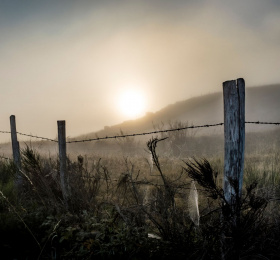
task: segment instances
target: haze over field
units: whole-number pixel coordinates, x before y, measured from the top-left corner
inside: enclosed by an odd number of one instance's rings
[[[183,123],[183,126],[189,126],[193,125],[197,126],[201,125],[222,123],[224,121],[223,104],[223,96],[222,92],[218,92],[192,98],[169,105],[154,113],[148,113],[143,117],[133,120],[128,120],[119,124],[111,126],[105,126],[103,130],[93,133],[88,133],[85,135],[79,136],[75,139],[81,140],[90,138],[110,136],[116,135],[120,135],[120,129],[127,134],[148,132],[157,130],[161,130],[175,128],[177,123]],[[280,84],[268,85],[260,87],[247,88],[245,95],[245,120],[248,122],[280,122],[280,101]],[[214,126],[216,127],[202,128],[194,131],[196,136],[207,135],[224,135],[224,130],[223,126]],[[272,125],[246,124],[245,128],[247,133],[252,132],[259,132],[271,130],[280,130],[279,126]],[[151,135],[146,135],[150,138],[151,138]],[[275,142],[280,140],[276,139]]]
[[[52,138],[56,136],[56,120],[66,120],[68,137],[100,130],[106,125],[112,125],[142,116],[147,112],[155,112],[170,104],[196,96],[222,91],[222,81],[244,77],[247,86],[256,86],[280,83],[280,2],[276,0],[254,0],[238,1],[212,0],[194,0],[186,1],[178,0],[130,1],[126,0],[90,1],[42,1],[0,0],[0,101],[1,107],[0,130],[9,130],[9,115],[16,115],[18,131]],[[9,141],[10,135],[0,134],[0,141]]]

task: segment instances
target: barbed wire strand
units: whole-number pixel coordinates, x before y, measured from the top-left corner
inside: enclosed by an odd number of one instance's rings
[[[267,122],[253,121],[247,121],[244,123],[249,124],[258,124],[273,125],[280,125],[280,122]]]
[[[142,136],[147,135],[160,133],[176,131],[184,130],[188,129],[203,128],[207,127],[220,126],[224,124],[225,123],[217,123],[219,124],[204,125],[196,126],[192,126],[184,127],[173,129],[160,130],[148,132],[130,134],[122,135],[110,136],[93,138],[89,139],[79,140],[69,141],[65,143],[75,143],[93,141],[97,141],[107,139],[123,138],[128,137]]]
[[[219,123],[215,124],[211,124],[195,126],[191,126],[173,129],[162,130],[147,132],[135,134],[131,134],[112,136],[100,137],[89,139],[79,140],[69,141],[65,143],[75,143],[92,141],[96,141],[108,139],[123,138],[128,137],[132,137],[137,136],[154,134],[167,132],[178,131],[187,129],[204,128],[208,127],[221,126],[225,124],[223,123]],[[252,124],[267,124],[280,125],[280,122],[262,122],[258,121],[254,122],[253,121],[245,122],[245,123]]]
[[[45,140],[55,142],[59,142],[56,140],[45,137],[42,137],[29,134],[26,134],[19,132],[16,133],[19,135],[35,138]],[[11,132],[9,131],[0,131],[0,133],[6,133],[11,134]]]
[[[55,142],[59,142],[56,140],[44,137],[36,136],[30,134],[26,134],[18,132],[16,133],[23,136],[25,136],[35,138],[45,140]]]
[[[6,131],[0,131],[0,133],[9,133],[10,134],[12,132]]]
[[[139,133],[120,135],[110,136],[93,138],[89,139],[80,140],[68,141],[65,143],[77,143],[82,142],[97,141],[101,140],[112,139],[130,137],[141,136],[153,134],[169,132],[175,131],[179,131],[188,129],[203,128],[209,127],[220,126],[224,125],[224,123],[219,123],[215,124],[210,124],[194,126],[183,127],[174,129],[159,130],[155,131]],[[20,132],[17,132],[17,134],[33,138],[45,140],[54,142],[58,142],[58,140],[55,140],[50,138],[37,136],[29,134],[25,134]],[[251,121],[247,121],[244,123],[249,124],[254,124],[273,125],[280,125],[280,122],[271,122]],[[0,131],[0,133],[12,133],[9,131]]]

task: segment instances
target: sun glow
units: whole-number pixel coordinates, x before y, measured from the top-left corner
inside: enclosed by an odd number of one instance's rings
[[[145,100],[143,95],[140,91],[132,89],[131,89],[124,91],[120,96],[118,101],[118,105],[121,112],[126,116],[130,118],[135,118],[140,116],[144,114],[145,110]]]

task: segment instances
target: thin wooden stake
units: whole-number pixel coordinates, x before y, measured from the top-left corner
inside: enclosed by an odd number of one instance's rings
[[[21,168],[21,164],[20,149],[19,143],[17,139],[16,123],[15,116],[11,114],[10,119],[11,138],[12,144],[13,158],[15,166],[16,166],[16,186],[18,187],[22,185],[23,179],[20,173]]]
[[[66,180],[67,171],[66,162],[66,135],[65,126],[65,122],[64,120],[62,121],[57,121],[58,129],[58,137],[59,151],[60,171],[60,175],[61,187],[64,200],[66,204],[67,206],[68,204],[68,195],[67,188],[68,186]]]
[[[242,192],[244,161],[245,137],[245,83],[244,79],[240,78],[236,80],[229,81],[223,82],[224,107],[224,133],[225,143],[224,166],[224,186],[225,198],[230,205],[233,205],[236,201],[236,200],[241,198]],[[237,189],[234,189],[233,182],[237,184]]]

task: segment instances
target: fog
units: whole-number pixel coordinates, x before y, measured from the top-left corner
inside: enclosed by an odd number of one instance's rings
[[[154,112],[169,104],[195,96],[221,91],[223,81],[244,77],[247,86],[257,86],[280,82],[280,1],[262,0],[232,1],[183,1],[179,0],[169,1],[39,1],[0,1],[0,102],[1,106],[0,123],[0,130],[9,130],[9,115],[16,115],[18,131],[52,138],[56,136],[56,120],[66,120],[67,136],[73,136],[102,129],[106,125],[113,125],[129,119],[116,108],[116,100],[119,93],[129,86],[140,88],[145,95],[147,104],[146,111]],[[0,141],[9,141],[10,137],[6,134],[0,134]]]

